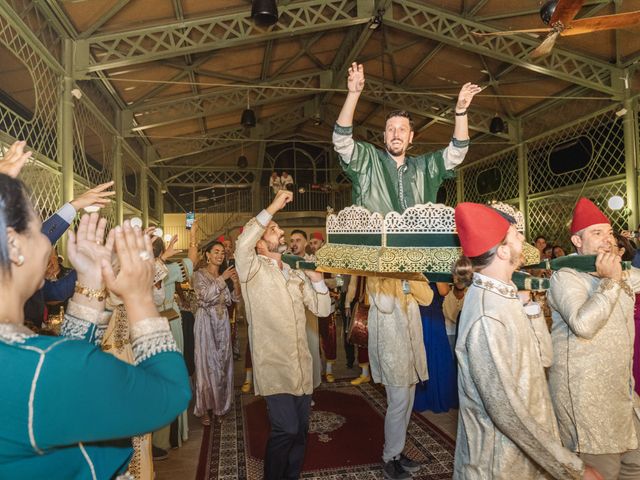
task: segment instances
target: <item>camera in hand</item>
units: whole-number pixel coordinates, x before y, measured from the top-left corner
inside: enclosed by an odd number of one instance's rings
[[[228,263],[228,268],[234,268],[235,266],[235,259],[231,258],[232,259],[229,259],[227,263]]]

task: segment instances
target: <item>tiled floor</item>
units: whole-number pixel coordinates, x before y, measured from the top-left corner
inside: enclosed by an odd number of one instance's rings
[[[190,428],[189,439],[180,449],[172,450],[169,454],[169,459],[155,463],[156,480],[194,480],[196,472],[203,429],[198,419],[191,414],[189,416]],[[436,414],[429,412],[423,414],[427,419],[439,427],[446,433],[455,439],[457,424],[457,410],[453,410],[446,413]],[[354,378],[359,375],[359,368],[346,369],[345,353],[339,338],[338,353],[338,358],[334,367],[335,378]],[[244,357],[241,360],[234,362],[235,376],[235,384],[238,388],[245,380]],[[246,331],[246,323],[239,326],[240,332],[240,350],[244,356],[247,338]]]

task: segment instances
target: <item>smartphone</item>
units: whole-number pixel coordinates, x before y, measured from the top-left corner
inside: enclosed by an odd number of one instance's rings
[[[192,225],[195,220],[195,213],[193,212],[187,212],[186,217],[186,229],[189,230],[192,228]]]
[[[233,258],[228,260],[228,267],[231,268],[235,267],[235,258],[234,260]]]

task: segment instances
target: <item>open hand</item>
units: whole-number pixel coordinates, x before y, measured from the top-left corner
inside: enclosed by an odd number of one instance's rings
[[[25,152],[24,149],[26,145],[26,141],[16,141],[11,146],[0,161],[0,173],[5,174],[11,177],[16,178],[27,161],[32,155],[32,151]]]
[[[107,189],[114,185],[114,181],[110,181],[99,185],[86,191],[81,195],[70,202],[73,207],[78,211],[81,209],[91,206],[104,207],[110,203],[110,197],[115,195],[115,191],[107,191]]]
[[[347,84],[349,92],[358,93],[362,92],[364,88],[365,82],[364,69],[362,64],[358,64],[354,61],[348,70],[348,75]]]
[[[474,96],[480,92],[482,88],[475,84],[468,82],[463,85],[459,93],[457,102],[455,108],[456,112],[461,112],[465,110],[469,107]]]
[[[77,273],[79,283],[93,289],[103,289],[103,284],[101,266],[102,260],[110,262],[114,243],[113,231],[109,233],[105,243],[104,238],[107,220],[99,217],[98,213],[82,215],[76,234],[70,229],[68,235],[69,240],[67,248],[67,254],[70,261]]]
[[[179,253],[183,251],[179,249],[174,248],[178,240],[178,235],[174,235],[169,242],[169,243],[165,250],[164,254],[162,254],[162,258],[165,260],[170,258]]]

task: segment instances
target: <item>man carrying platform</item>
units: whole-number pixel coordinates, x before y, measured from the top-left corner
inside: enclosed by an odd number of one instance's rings
[[[306,320],[305,307],[317,315],[324,316],[329,315],[330,303],[329,293],[321,272],[294,270],[281,261],[284,232],[271,218],[293,199],[293,192],[280,189],[270,205],[247,223],[236,242],[235,258],[247,315],[254,373],[254,385],[255,393],[264,397],[267,405],[271,429],[265,452],[264,475],[265,480],[280,480],[284,478],[299,478],[303,464],[313,388],[312,361],[305,331]],[[260,241],[264,243],[265,249],[256,248]]]
[[[460,403],[453,480],[515,479],[528,480],[548,478],[601,480],[600,476],[561,444],[544,370],[552,361],[551,339],[539,305],[533,302],[523,306],[511,278],[521,261],[524,238],[509,220],[489,206],[472,203],[460,203],[455,210],[455,221],[464,255],[455,264],[454,275],[469,287],[461,313],[456,351],[459,366],[458,385]]]
[[[636,267],[623,273],[620,258],[617,254],[617,245],[609,219],[589,199],[581,198],[575,207],[571,227],[571,240],[579,255],[596,255],[596,274],[585,273],[564,267],[551,276],[548,302],[552,310],[552,331],[554,362],[549,373],[549,383],[563,444],[580,455],[585,464],[593,466],[602,473],[605,479],[640,479],[640,425],[638,418],[640,400],[634,390],[634,380],[631,367],[634,353],[634,316],[635,294],[640,292],[640,272]],[[637,253],[634,263],[640,258]]]
[[[443,180],[453,177],[453,169],[463,161],[468,149],[469,141],[467,111],[474,96],[482,90],[479,86],[469,83],[465,84],[460,91],[455,108],[455,124],[452,140],[445,149],[413,157],[406,155],[414,136],[413,123],[407,111],[392,111],[387,115],[384,136],[386,150],[381,150],[366,142],[355,142],[352,137],[352,124],[357,103],[365,85],[364,67],[354,62],[349,69],[347,96],[334,128],[333,137],[334,148],[339,155],[341,166],[353,183],[353,204],[363,206],[373,212],[385,214],[391,211],[402,212],[413,205],[435,202],[438,189]]]

